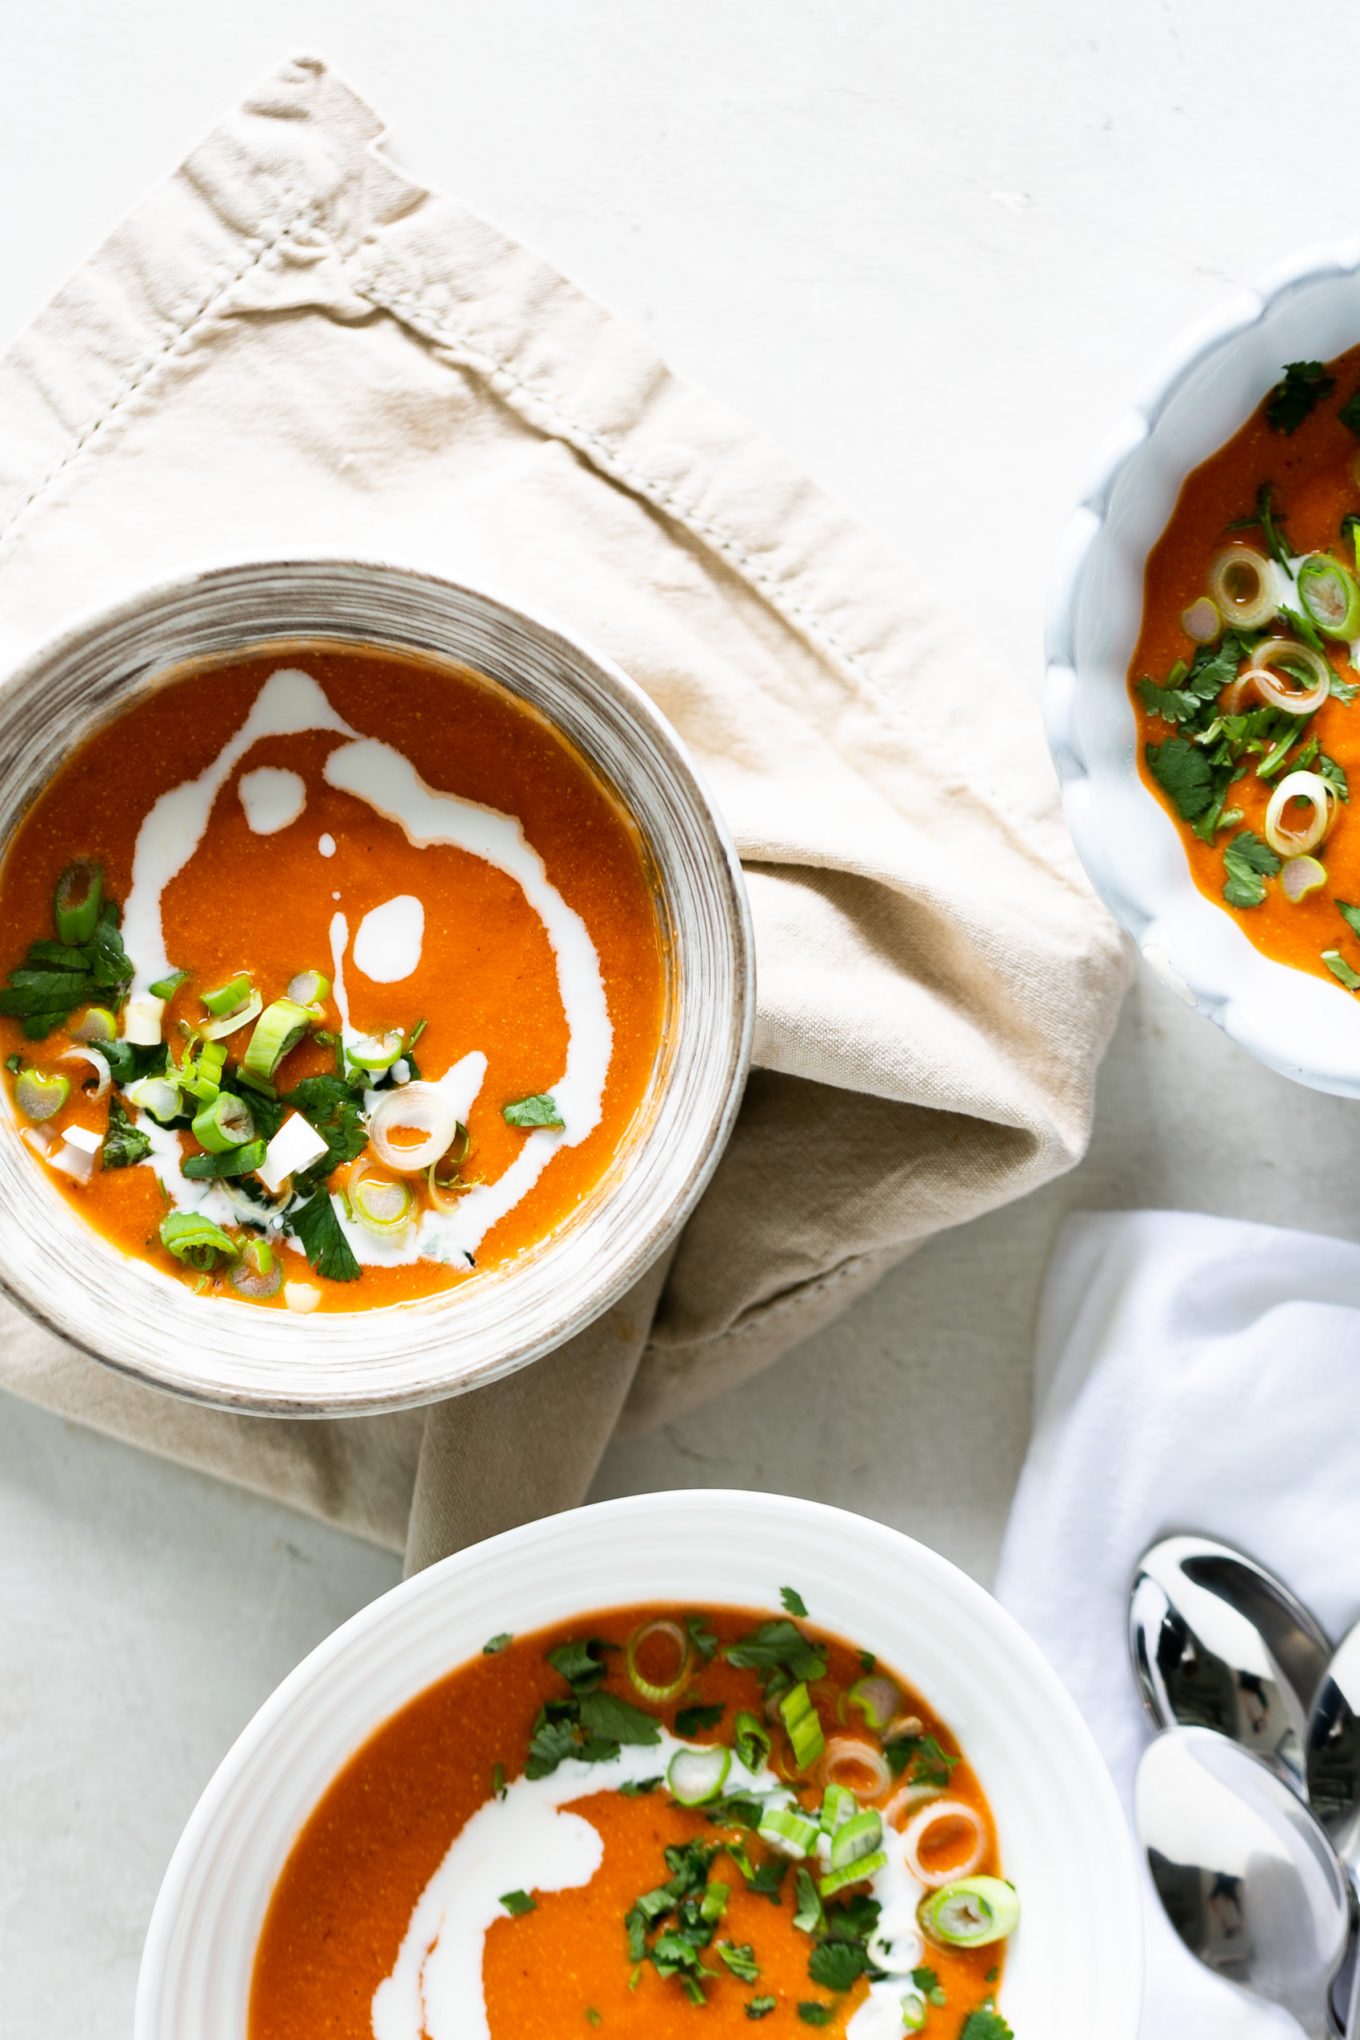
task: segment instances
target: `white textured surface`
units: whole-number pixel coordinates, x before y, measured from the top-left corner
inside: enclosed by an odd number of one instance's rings
[[[6,192],[0,343],[36,309],[125,207],[284,54],[318,48],[389,116],[406,165],[487,210],[648,331],[678,367],[760,423],[939,582],[969,596],[981,547],[1000,631],[1037,683],[1048,558],[1101,437],[1179,327],[1300,244],[1354,231],[1352,139],[1345,119],[1317,120],[1260,175],[1256,110],[1314,104],[1317,50],[1351,47],[1352,10],[1320,0],[1305,36],[1281,36],[1268,0],[1191,8],[1137,0],[1117,10],[1072,0],[697,0],[682,9],[646,0],[523,0],[513,9],[431,0],[378,11],[355,0],[241,0],[227,13],[158,0],[53,0],[0,18],[0,160]],[[141,1931],[179,1826],[233,1734],[302,1651],[398,1574],[395,1562],[259,1503],[9,1404],[0,1409],[0,2032],[124,2040]],[[611,1453],[599,1493],[700,1482],[778,1487],[858,1507],[921,1535],[986,1577],[1025,1444],[1031,1320],[1042,1264],[1062,1213],[1081,1204],[1182,1204],[1356,1236],[1353,1107],[1291,1090],[1145,979],[1106,1067],[1094,1154],[1079,1173],[1022,1206],[940,1240],[781,1369],[683,1425]],[[959,1466],[940,1442],[964,1425],[968,1452]]]

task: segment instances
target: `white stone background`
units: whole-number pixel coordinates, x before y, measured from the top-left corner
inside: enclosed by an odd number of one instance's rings
[[[1317,0],[1304,17],[1246,0],[520,0],[486,7],[467,0],[236,0],[226,9],[194,0],[0,0],[0,345],[22,326],[131,203],[282,57],[322,53],[387,116],[402,164],[492,215],[649,334],[680,372],[745,412],[958,601],[973,604],[1037,687],[1045,585],[1056,536],[1103,433],[1180,326],[1302,243],[1355,230],[1355,13],[1340,0]],[[7,1402],[0,1412],[0,2033],[30,2040],[111,2040],[128,2032],[140,1943],[159,1877],[194,1800],[238,1730],[281,1676],[335,1624],[398,1578],[397,1560],[268,1505]],[[610,1453],[596,1494],[713,1483],[789,1490],[857,1508],[924,1537],[986,1580],[1026,1441],[1031,1327],[1044,1262],[1063,1214],[1078,1207],[1161,1203],[1356,1235],[1354,1109],[1287,1087],[1143,978],[1105,1065],[1092,1153],[1077,1173],[1022,1205],[939,1240],[780,1368],[690,1420]]]

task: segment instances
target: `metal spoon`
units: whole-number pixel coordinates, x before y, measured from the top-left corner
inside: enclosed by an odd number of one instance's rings
[[[1309,1798],[1360,1895],[1360,1630],[1357,1626],[1342,1641],[1318,1689],[1308,1729],[1306,1773]],[[1360,2035],[1360,1960],[1354,1960],[1347,1999],[1348,2011],[1342,2031],[1351,2036]]]
[[[1332,1656],[1329,1641],[1312,1615],[1282,1583],[1242,1552],[1205,1537],[1181,1533],[1158,1541],[1143,1557],[1135,1577],[1129,1605],[1129,1634],[1135,1674],[1145,1706],[1156,1728],[1178,1725],[1210,1728],[1264,1759],[1284,1782],[1303,1792],[1310,1707]]]
[[[1350,1887],[1327,1837],[1307,1808],[1267,1765],[1214,1731],[1190,1728],[1171,1730],[1148,1746],[1140,1765],[1136,1788],[1137,1821],[1152,1877],[1169,1921],[1191,1953],[1216,1974],[1291,2012],[1311,2040],[1328,2040],[1330,1988],[1347,1949],[1351,1920]]]

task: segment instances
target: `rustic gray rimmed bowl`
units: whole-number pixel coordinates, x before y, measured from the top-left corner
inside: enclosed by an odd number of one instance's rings
[[[274,644],[358,643],[422,654],[474,669],[538,711],[582,752],[638,824],[649,850],[667,970],[662,1042],[647,1100],[607,1176],[574,1217],[531,1254],[436,1298],[376,1309],[302,1316],[191,1294],[173,1278],[115,1248],[84,1223],[7,1127],[0,1126],[0,1285],[33,1316],[95,1357],[138,1379],[217,1406],[317,1417],[417,1405],[486,1384],[565,1342],[612,1304],[674,1238],[712,1173],[734,1121],[749,1060],[754,1007],[752,941],[743,881],[732,841],[673,729],[622,670],[543,623],[470,589],[397,567],[348,559],[236,565],[154,589],[74,629],[11,676],[0,695],[0,846],[7,847],[26,808],[76,745],[175,666]]]

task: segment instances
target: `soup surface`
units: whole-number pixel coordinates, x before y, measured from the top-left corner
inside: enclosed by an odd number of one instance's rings
[[[1252,942],[1269,956],[1330,980],[1350,994],[1360,990],[1360,832],[1351,803],[1351,783],[1360,759],[1360,348],[1329,364],[1295,363],[1235,438],[1188,477],[1168,526],[1148,559],[1142,630],[1129,674],[1139,725],[1143,777],[1180,824],[1198,888],[1234,915]]]
[[[1019,1901],[999,1876],[993,1820],[966,1759],[920,1698],[867,1654],[798,1620],[740,1612],[638,1608],[605,1612],[550,1632],[490,1639],[481,1656],[410,1702],[360,1749],[325,1794],[295,1843],[272,1897],[255,1959],[248,2040],[552,2040],[591,2029],[649,2040],[742,2034],[769,2018],[772,2033],[815,2026],[860,2040],[897,2040],[908,2030],[961,2040],[1011,2040],[994,1998]]]
[[[382,650],[293,645],[169,677],[78,748],[24,818],[0,872],[0,1035],[13,1128],[70,1200],[112,1242],[208,1294],[297,1309],[351,1309],[425,1296],[511,1260],[558,1228],[608,1170],[647,1091],[661,1036],[665,981],[658,917],[639,832],[583,759],[538,716],[480,677]]]

